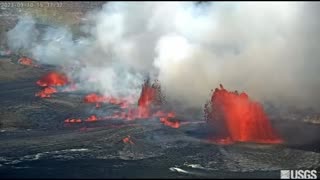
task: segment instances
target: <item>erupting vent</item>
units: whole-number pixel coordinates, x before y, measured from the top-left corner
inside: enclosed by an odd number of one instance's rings
[[[142,88],[139,100],[138,101],[138,105],[139,117],[144,118],[146,118],[150,116],[150,108],[151,108],[156,105],[160,105],[164,102],[164,98],[161,93],[161,87],[157,80],[156,82],[155,82],[151,85],[150,81],[148,78],[142,86]]]
[[[205,105],[205,117],[209,125],[213,127],[218,138],[214,140],[220,143],[245,142],[268,143],[281,143],[282,141],[272,127],[267,116],[264,111],[262,106],[258,103],[251,100],[246,93],[230,92],[225,89],[220,84],[220,89],[216,88],[213,94],[210,101]]]
[[[67,84],[69,83],[67,82],[69,82],[67,77],[63,74],[62,74],[55,72],[49,72],[48,74],[44,76],[39,80],[37,82],[38,85],[43,87],[46,86],[63,86]]]
[[[55,72],[51,72],[49,73],[36,82],[39,86],[44,87],[42,90],[35,94],[35,96],[38,96],[42,98],[46,98],[51,97],[51,94],[56,93],[57,93],[57,89],[54,87],[52,86],[63,86],[69,83],[69,81],[67,77],[63,74],[62,74]]]
[[[149,79],[144,82],[142,86],[141,93],[137,105],[133,103],[132,98],[115,98],[115,97],[99,95],[95,93],[88,94],[83,98],[84,103],[95,104],[96,108],[100,108],[102,103],[114,104],[120,106],[121,110],[113,113],[113,114],[108,116],[98,117],[96,115],[92,115],[85,120],[77,119],[66,119],[64,123],[70,123],[93,122],[111,119],[136,120],[137,119],[146,119],[155,117],[160,119],[160,122],[166,126],[174,128],[180,128],[180,121],[171,119],[175,117],[175,112],[165,112],[161,110],[161,105],[163,105],[165,101],[165,98],[161,92],[161,88],[160,83],[156,80],[152,85]]]

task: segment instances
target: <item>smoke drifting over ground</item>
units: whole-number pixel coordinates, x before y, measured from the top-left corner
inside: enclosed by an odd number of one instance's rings
[[[247,92],[253,99],[295,105],[319,107],[320,98],[319,94],[320,84],[319,72],[320,66],[320,49],[319,42],[320,22],[318,21],[320,6],[318,2],[211,2],[206,3],[178,2],[111,2],[104,5],[102,11],[88,14],[86,23],[81,29],[89,35],[76,40],[69,29],[65,27],[49,28],[43,35],[37,32],[35,26],[35,21],[29,17],[21,19],[14,29],[8,32],[8,43],[12,50],[24,49],[32,57],[44,63],[59,65],[66,67],[80,67],[72,71],[68,68],[67,73],[80,81],[83,89],[97,90],[102,93],[117,96],[132,94],[139,95],[140,85],[147,74],[159,79],[168,98],[180,100],[189,107],[202,107],[209,95],[210,90],[222,83],[229,89]]]

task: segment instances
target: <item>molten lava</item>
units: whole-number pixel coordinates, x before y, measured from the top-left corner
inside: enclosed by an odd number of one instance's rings
[[[47,98],[52,96],[50,95],[57,92],[57,90],[53,87],[45,87],[44,89],[34,95],[42,98]]]
[[[225,89],[220,84],[220,89],[216,88],[212,96],[211,100],[205,107],[206,118],[209,124],[213,126],[218,133],[219,138],[221,139],[217,141],[223,144],[231,142],[245,142],[268,143],[281,143],[282,141],[272,127],[270,122],[262,107],[259,103],[251,101],[246,93],[241,93],[240,95],[236,92],[230,92]]]
[[[91,103],[96,104],[96,107],[101,107],[101,103],[108,103],[118,105],[121,109],[113,113],[112,115],[99,117],[92,115],[85,120],[85,122],[94,122],[103,120],[118,119],[131,120],[142,119],[146,119],[151,117],[155,117],[160,118],[160,122],[167,126],[174,128],[180,128],[180,122],[176,120],[173,121],[169,119],[175,117],[175,113],[171,112],[167,113],[159,110],[154,113],[154,108],[160,108],[155,105],[161,105],[164,101],[161,91],[160,85],[156,82],[151,85],[148,79],[143,85],[137,107],[133,106],[132,97],[124,98],[117,98],[108,96],[104,96],[93,93],[86,95],[83,100],[86,103]],[[70,123],[72,121],[68,120],[64,122]]]
[[[85,95],[84,102],[89,103],[91,103],[104,102],[106,98],[107,97],[99,96],[97,94],[93,93],[92,94],[88,94],[86,97]]]
[[[166,117],[161,117],[160,120],[160,122],[167,126],[174,128],[179,128],[180,126],[180,122],[178,121],[173,121],[168,119],[170,118]]]
[[[92,94],[88,94],[88,95],[84,97],[84,102],[87,103],[95,103],[97,108],[101,106],[100,103],[105,102],[106,98],[106,97],[96,95],[98,94],[92,93]]]
[[[51,97],[51,96],[53,93],[57,93],[57,89],[54,87],[52,86],[61,86],[65,85],[69,82],[66,76],[62,74],[55,72],[50,72],[44,76],[39,80],[36,82],[39,86],[44,87],[44,89],[34,95],[42,98],[46,98]]]
[[[85,120],[87,122],[96,122],[98,119],[96,115],[92,115]]]
[[[149,81],[145,81],[147,82],[142,86],[142,89],[139,100],[138,101],[138,106],[142,107],[143,106],[150,106],[156,99],[157,89],[156,89],[151,86],[150,87]]]
[[[130,136],[128,136],[124,138],[123,139],[122,141],[127,144],[134,144],[133,141],[132,141]]]
[[[34,64],[34,63],[32,59],[25,57],[23,57],[19,59],[18,62],[20,64],[30,66],[37,66],[35,65]]]
[[[81,119],[77,119],[69,118],[64,121],[66,123],[80,123],[83,121]]]
[[[119,99],[112,97],[103,96],[95,94],[96,93],[92,93],[85,96],[83,101],[86,103],[95,103],[97,108],[100,107],[101,107],[101,103],[108,103],[118,105],[120,105],[121,108],[127,108],[129,103],[129,99]]]
[[[163,103],[161,101],[161,90],[160,85],[156,82],[151,85],[149,80],[148,78],[142,86],[142,88],[140,96],[138,102],[138,116],[141,118],[146,118],[150,117],[150,108],[154,105]]]
[[[50,72],[44,76],[39,80],[37,82],[38,85],[41,86],[63,86],[69,83],[68,77],[63,74],[56,72]]]

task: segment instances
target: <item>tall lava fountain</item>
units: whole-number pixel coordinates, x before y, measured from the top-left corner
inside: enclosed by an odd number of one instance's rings
[[[205,106],[205,117],[209,124],[213,127],[216,132],[216,136],[218,137],[217,141],[228,143],[237,142],[246,142],[269,143],[281,143],[282,141],[275,131],[272,127],[270,122],[261,105],[258,103],[251,100],[246,93],[230,92],[225,89],[220,84],[220,89],[216,88],[212,95],[211,99]]]

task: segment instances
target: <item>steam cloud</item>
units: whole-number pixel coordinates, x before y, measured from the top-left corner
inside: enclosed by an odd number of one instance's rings
[[[12,50],[26,49],[30,56],[44,63],[73,67],[78,66],[83,67],[75,71],[66,71],[72,76],[79,79],[83,87],[97,90],[103,93],[119,96],[127,94],[138,94],[140,85],[147,74],[159,79],[165,90],[166,96],[172,99],[181,101],[188,107],[201,107],[208,98],[210,90],[217,87],[220,82],[227,88],[246,92],[255,99],[263,102],[268,101],[284,104],[319,107],[320,71],[320,38],[319,34],[320,30],[320,4],[316,2],[208,2],[204,3],[184,2],[110,2],[105,4],[101,11],[88,13],[86,23],[80,28],[87,36],[75,39],[69,29],[64,27],[54,28],[49,28],[43,33],[37,33],[34,20],[27,18],[21,19],[14,29],[8,32],[8,44]],[[95,81],[90,84],[87,77],[93,77]]]

